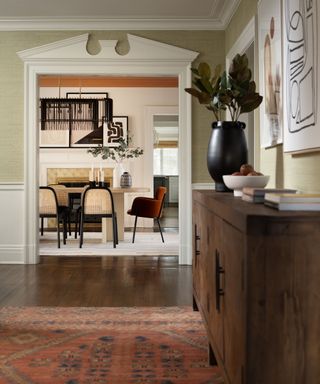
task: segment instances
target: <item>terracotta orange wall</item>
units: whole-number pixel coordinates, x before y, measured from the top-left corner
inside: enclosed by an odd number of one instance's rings
[[[40,87],[112,87],[147,87],[178,88],[178,78],[174,77],[105,77],[101,76],[91,77],[93,76],[87,77],[64,76],[60,77],[46,76],[41,76],[39,79],[39,83]]]

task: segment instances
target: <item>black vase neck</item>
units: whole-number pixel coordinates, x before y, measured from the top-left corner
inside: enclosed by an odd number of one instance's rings
[[[236,121],[214,121],[212,124],[212,129],[219,128],[234,128],[245,129],[246,125],[244,122]]]

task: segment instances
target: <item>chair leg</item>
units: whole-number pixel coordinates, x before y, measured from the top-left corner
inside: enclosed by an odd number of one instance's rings
[[[78,230],[79,230],[79,235],[80,233],[80,222],[81,216],[80,212],[81,212],[79,208],[78,208],[75,213],[75,239],[77,239]],[[78,229],[78,224],[79,224],[79,228]]]
[[[79,230],[80,234],[80,238],[79,247],[82,248],[83,240],[83,225],[84,217],[83,212],[81,212],[80,221]]]
[[[116,212],[114,217],[115,219],[116,234],[116,244],[119,244],[118,229],[117,217]]]
[[[57,223],[57,236],[58,248],[60,248],[60,225],[59,218],[58,214],[56,219]]]
[[[65,214],[64,212],[62,217],[63,225],[63,243],[66,244],[67,234],[68,233],[67,229],[67,225],[68,219],[66,211]]]
[[[44,219],[45,218],[41,217],[41,236],[43,236],[44,230]]]
[[[137,220],[138,216],[135,216],[135,220],[134,227],[133,236],[132,243],[134,243],[136,230]]]
[[[117,240],[117,233],[116,220],[115,216],[112,216],[113,232],[113,248],[116,248]]]
[[[71,236],[71,211],[68,207],[67,216],[68,228],[69,232],[69,236]]]
[[[164,240],[162,232],[160,223],[159,218],[156,218],[158,224],[161,237],[162,239],[163,244],[164,242]]]
[[[78,212],[76,212],[75,215],[75,239],[77,239],[78,225]]]

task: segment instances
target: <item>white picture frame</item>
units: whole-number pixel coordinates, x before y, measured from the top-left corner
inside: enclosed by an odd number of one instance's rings
[[[262,148],[272,147],[283,143],[283,85],[282,62],[282,20],[281,1],[277,0],[260,0],[258,7],[258,23],[259,65],[259,93],[263,96],[263,100],[260,106],[260,143]]]
[[[284,78],[284,119],[285,123],[284,130],[284,152],[295,152],[299,153],[320,150],[320,129],[319,125],[320,111],[319,101],[320,77],[318,73],[320,62],[319,35],[318,35],[320,19],[320,8],[315,1],[289,0],[283,0],[283,25],[284,34],[283,38]]]

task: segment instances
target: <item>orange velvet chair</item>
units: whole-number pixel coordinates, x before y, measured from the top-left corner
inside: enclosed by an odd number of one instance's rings
[[[130,215],[135,216],[135,220],[134,227],[132,243],[134,244],[137,221],[137,217],[151,218],[156,219],[159,227],[161,237],[163,243],[164,241],[161,226],[159,220],[161,216],[164,203],[165,196],[167,192],[167,188],[161,186],[156,189],[155,198],[141,197],[136,197],[133,202],[131,208],[126,212]]]

